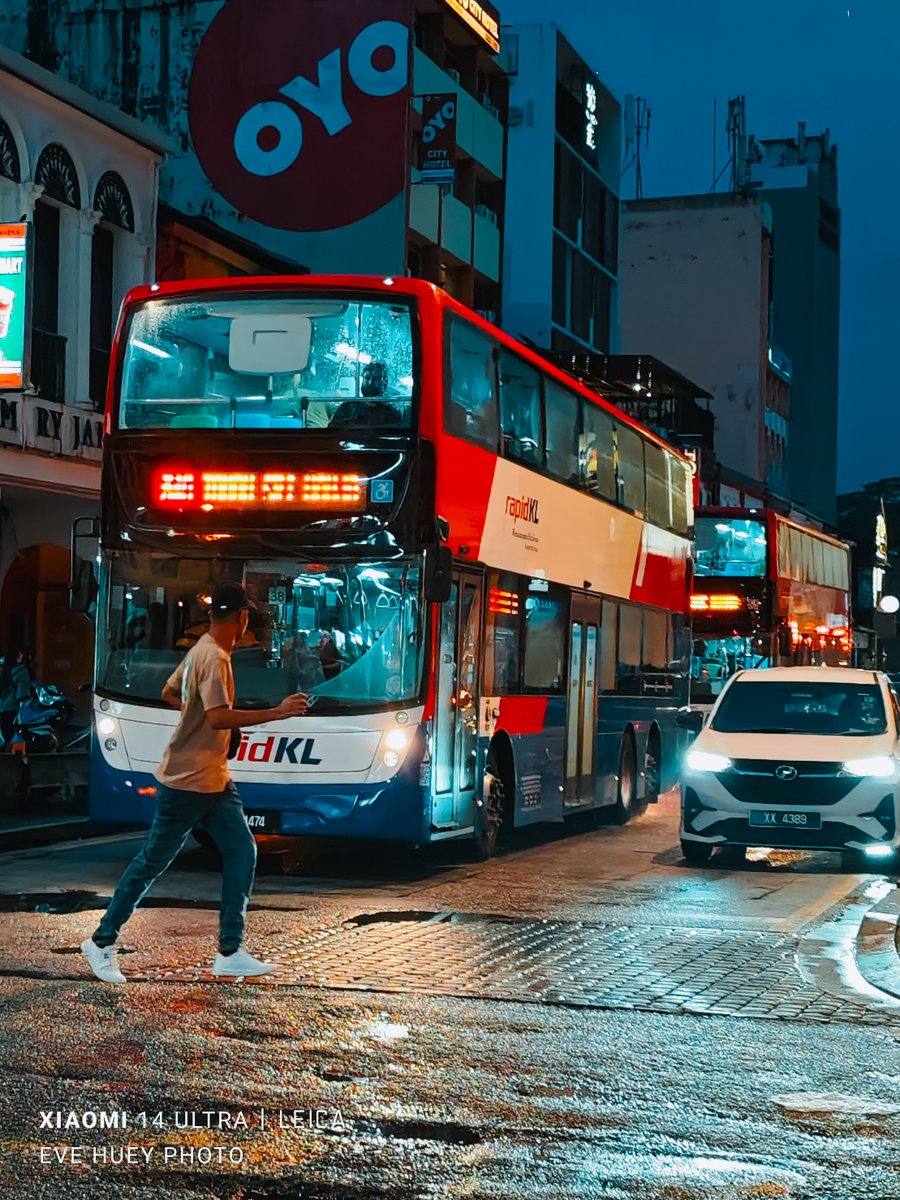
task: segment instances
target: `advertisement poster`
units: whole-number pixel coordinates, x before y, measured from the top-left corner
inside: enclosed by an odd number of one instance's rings
[[[24,358],[26,319],[26,293],[27,271],[26,245],[28,228],[26,224],[0,224],[0,389],[20,389],[24,383]]]
[[[422,183],[452,185],[455,176],[457,99],[454,93],[423,96],[420,167]]]

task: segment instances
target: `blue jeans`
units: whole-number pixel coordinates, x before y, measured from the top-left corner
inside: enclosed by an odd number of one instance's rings
[[[256,848],[235,786],[232,782],[222,793],[199,793],[160,787],[156,813],[144,846],[126,869],[93,938],[97,946],[111,946],[139,903],[180,852],[193,828],[200,827],[211,835],[222,855],[223,867],[220,919],[219,950],[226,955],[235,951],[242,942],[247,908],[255,874]]]

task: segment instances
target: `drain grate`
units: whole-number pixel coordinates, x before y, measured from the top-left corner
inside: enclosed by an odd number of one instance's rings
[[[418,912],[361,914],[337,928],[304,933],[267,948],[266,956],[279,964],[279,972],[260,981],[259,986],[290,986],[446,995],[576,1006],[874,1024],[898,1024],[900,1016],[825,993],[805,982],[795,967],[795,941],[787,935],[697,928],[630,927],[552,920],[540,921],[482,914]],[[212,979],[208,963],[157,963],[138,976],[149,981],[205,982]]]

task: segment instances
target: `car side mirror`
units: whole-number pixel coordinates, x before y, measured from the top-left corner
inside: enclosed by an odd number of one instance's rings
[[[697,734],[701,731],[704,723],[704,713],[697,711],[691,710],[677,713],[676,718],[676,725]]]

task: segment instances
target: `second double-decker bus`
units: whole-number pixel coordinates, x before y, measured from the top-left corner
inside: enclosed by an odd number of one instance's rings
[[[694,638],[691,673],[691,699],[701,706],[712,702],[734,671],[746,668],[797,665],[849,665],[851,653],[850,574],[850,545],[767,508],[697,508],[695,516],[696,551],[694,588],[691,600]]]
[[[97,819],[150,821],[157,787],[153,775],[177,717],[159,698],[164,681],[207,626],[210,590],[219,579],[239,580],[255,601],[247,636],[233,653],[238,706],[263,707],[298,689],[316,697],[306,717],[246,731],[232,766],[252,828],[262,833],[343,835],[421,843],[469,836],[484,856],[511,827],[604,809],[624,821],[672,776],[678,736],[674,713],[686,704],[690,646],[687,622],[692,513],[690,463],[654,435],[430,284],[415,280],[306,276],[188,282],[139,288],[126,298],[113,352],[104,453],[91,813]]]

